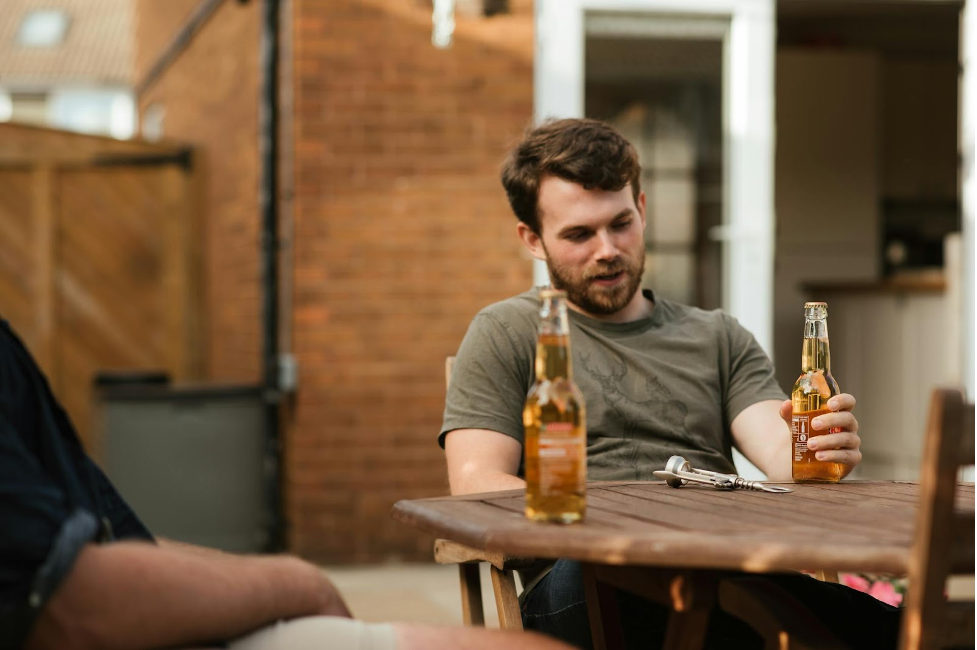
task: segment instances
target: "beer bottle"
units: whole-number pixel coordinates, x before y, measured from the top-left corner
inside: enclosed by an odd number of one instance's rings
[[[586,421],[584,401],[580,389],[573,383],[566,297],[566,292],[544,287],[540,291],[541,307],[535,363],[535,382],[530,391],[523,412],[525,460],[525,474],[527,485],[525,514],[528,518],[539,521],[570,523],[583,519],[585,512],[586,450]]]
[[[815,418],[830,412],[826,404],[829,398],[840,393],[839,386],[830,373],[830,360],[827,324],[827,304],[823,302],[808,302],[804,304],[805,320],[802,353],[802,373],[795,383],[791,392],[792,412],[792,477],[795,482],[817,482],[834,483],[840,481],[844,466],[838,463],[816,460],[815,452],[808,450],[807,441],[812,437],[838,431],[822,429],[816,431],[811,429],[811,421]]]

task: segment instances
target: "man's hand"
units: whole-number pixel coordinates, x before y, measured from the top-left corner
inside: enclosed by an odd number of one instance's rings
[[[819,460],[838,463],[844,465],[843,477],[848,475],[861,461],[860,440],[858,433],[858,423],[852,411],[857,401],[851,394],[843,393],[830,398],[826,403],[830,413],[816,417],[811,422],[812,430],[817,433],[808,439],[808,448],[816,452],[815,457]],[[790,428],[792,411],[790,399],[781,404],[780,415]]]

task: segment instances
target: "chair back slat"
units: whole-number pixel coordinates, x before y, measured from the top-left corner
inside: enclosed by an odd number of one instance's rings
[[[450,383],[452,374],[456,358],[457,357],[452,356],[448,356],[445,360],[445,378],[446,388]]]
[[[973,602],[952,602],[948,604],[939,630],[937,630],[937,647],[956,648],[973,647],[974,641],[975,610]]]
[[[974,517],[972,512],[964,513],[954,512],[958,472],[962,466],[973,465],[974,405],[966,402],[958,390],[938,389],[932,394],[920,481],[920,500],[916,526],[916,538],[910,562],[909,582],[900,641],[900,650],[933,650],[944,647],[946,627],[957,606],[951,607],[944,596],[947,577],[957,571],[974,572]],[[966,634],[973,640],[973,616]],[[966,437],[970,439],[969,451],[965,441]]]
[[[951,550],[951,560],[950,573],[954,575],[969,573],[974,573],[975,567],[974,545],[975,537],[975,514],[970,512],[965,513],[955,512],[953,518],[953,524],[951,536],[954,541]]]
[[[963,419],[964,417],[960,449],[960,457],[962,461],[961,465],[974,465],[975,461],[975,427],[974,410],[971,404],[971,408],[964,410]]]

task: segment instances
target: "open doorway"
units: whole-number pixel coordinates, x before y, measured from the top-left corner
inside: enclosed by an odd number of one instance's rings
[[[774,301],[774,346],[779,383],[787,390],[798,373],[804,300],[828,301],[833,371],[843,390],[857,396],[864,458],[859,475],[874,478],[913,478],[917,469],[930,387],[953,379],[959,352],[959,307],[950,304],[959,272],[946,272],[959,256],[960,207],[958,141],[958,56],[960,4],[951,2],[820,2],[780,0],[777,14],[776,97],[777,146],[775,170],[777,223]]]
[[[585,53],[585,114],[616,125],[637,148],[642,165],[642,188],[647,195],[646,274],[645,284],[665,298],[709,309],[722,306],[721,243],[711,235],[723,222],[723,66],[725,21],[646,16],[641,17],[616,16],[614,22],[589,15]],[[628,30],[614,29],[627,24]]]

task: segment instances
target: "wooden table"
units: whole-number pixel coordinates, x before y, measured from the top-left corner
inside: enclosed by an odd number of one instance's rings
[[[582,560],[596,647],[619,644],[619,631],[604,628],[610,600],[608,588],[612,586],[671,603],[673,610],[665,646],[701,647],[708,613],[714,603],[715,583],[726,572],[762,573],[820,569],[907,574],[916,517],[917,483],[897,481],[846,481],[835,485],[793,485],[793,493],[776,494],[748,491],[720,491],[705,487],[684,486],[676,489],[659,482],[609,482],[588,484],[586,521],[568,526],[533,522],[524,517],[524,492],[520,490],[397,502],[392,512],[395,519],[473,548],[521,556]],[[974,512],[974,485],[959,485],[956,498],[960,509]]]

